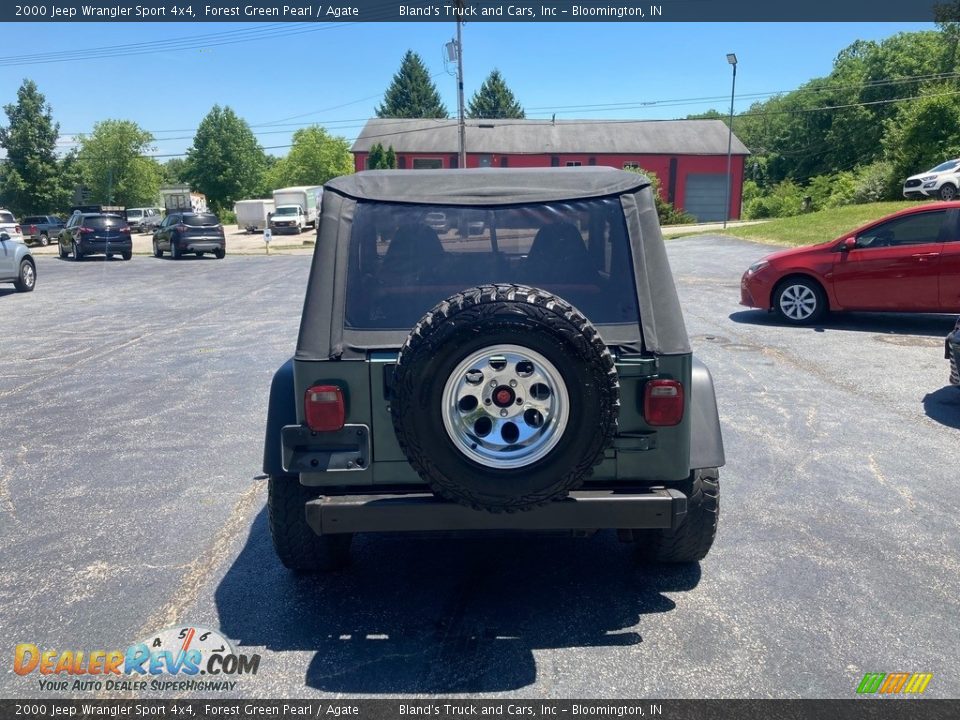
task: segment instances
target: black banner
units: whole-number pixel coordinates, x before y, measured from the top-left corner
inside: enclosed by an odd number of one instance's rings
[[[960,4],[957,0],[808,0],[804,2],[757,2],[753,0],[594,0],[508,0],[504,2],[488,0],[441,1],[417,0],[348,0],[329,2],[258,0],[254,2],[239,0],[159,0],[121,1],[44,0],[22,4],[2,3],[0,20],[7,22],[205,22],[377,22],[416,21],[450,22],[459,18],[472,22],[765,22],[801,21],[888,22],[945,20],[959,16]]]
[[[215,700],[0,700],[0,718],[8,719],[41,720],[47,718],[187,718],[191,720],[224,719],[239,720],[320,718],[332,720],[401,720],[407,718],[427,718],[431,720],[462,720],[471,716],[507,720],[540,720],[554,718],[584,720],[638,718],[661,720],[787,720],[943,720],[960,717],[960,700],[884,699],[863,699],[849,700],[622,700],[594,701],[523,699],[501,700],[463,700],[443,699],[421,700]]]

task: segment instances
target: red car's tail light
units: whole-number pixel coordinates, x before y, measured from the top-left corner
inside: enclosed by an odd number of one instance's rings
[[[645,386],[643,412],[647,423],[654,426],[673,426],[679,424],[683,418],[684,406],[684,393],[682,384],[674,380],[661,379],[648,381]]]
[[[306,424],[312,431],[325,432],[340,430],[344,426],[345,418],[345,412],[343,394],[339,387],[327,385],[317,385],[309,388],[305,393],[304,410]]]

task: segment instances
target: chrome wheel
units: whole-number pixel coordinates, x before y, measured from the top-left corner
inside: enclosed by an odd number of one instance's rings
[[[21,270],[21,282],[24,287],[31,290],[35,284],[36,278],[35,270],[32,264],[28,262],[23,262]]]
[[[818,300],[816,295],[810,287],[804,284],[796,284],[785,287],[780,294],[778,304],[783,315],[792,320],[800,321],[809,319],[816,313]]]
[[[442,412],[445,429],[456,447],[470,459],[484,466],[502,469],[525,467],[545,457],[557,444],[567,425],[569,417],[569,396],[563,379],[556,367],[542,355],[530,349],[515,345],[494,345],[473,353],[460,362],[447,379],[442,396]]]

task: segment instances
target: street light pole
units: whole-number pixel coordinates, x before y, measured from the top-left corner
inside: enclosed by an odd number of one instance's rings
[[[732,127],[734,111],[735,86],[736,82],[737,58],[735,53],[730,53],[726,55],[728,63],[732,66],[732,85],[728,133],[727,167],[726,176],[726,197],[723,228],[726,229],[730,214],[730,209],[732,178]]]

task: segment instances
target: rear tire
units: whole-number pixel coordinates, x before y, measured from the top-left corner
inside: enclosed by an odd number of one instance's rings
[[[176,243],[172,239],[170,242],[170,250],[171,258],[175,260],[179,260],[182,255],[180,250]]]
[[[214,256],[218,259],[224,259],[225,255],[225,249],[218,249],[214,251]]]
[[[124,261],[128,261],[131,260],[132,256],[132,251],[128,251],[130,252],[124,252],[120,255]]]
[[[634,531],[634,537],[639,546],[639,554],[645,561],[659,563],[687,563],[700,561],[706,557],[713,543],[718,525],[719,511],[719,474],[716,468],[693,470],[689,479],[677,488],[687,496],[687,513],[681,525],[676,530]]]
[[[938,190],[938,198],[945,201],[951,201],[957,198],[957,187],[950,183],[946,183]]]
[[[74,243],[72,252],[74,261],[81,261],[83,257],[78,248]]]
[[[20,265],[17,278],[14,282],[15,289],[19,292],[30,292],[34,290],[36,282],[36,268],[30,260],[23,259]]]
[[[42,232],[39,237],[39,244],[44,247],[48,246],[50,242],[49,239],[48,234]]]
[[[275,550],[283,565],[297,573],[305,573],[335,570],[345,565],[349,559],[349,549],[353,538],[352,534],[317,535],[306,522],[305,504],[319,496],[319,491],[302,486],[297,476],[270,476],[268,480],[268,502],[269,524]]]
[[[58,254],[60,259],[68,259],[69,254],[64,246],[58,241]]]
[[[159,258],[163,258],[163,252],[160,248],[156,240],[154,238],[153,243],[153,251],[154,257]]]

